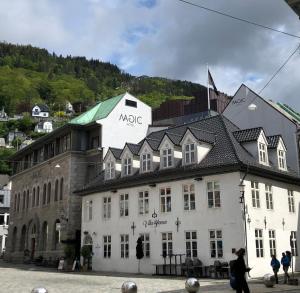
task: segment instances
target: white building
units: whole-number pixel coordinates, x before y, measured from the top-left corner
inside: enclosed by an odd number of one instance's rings
[[[40,133],[49,133],[53,131],[53,128],[52,121],[40,121],[40,123],[39,121],[35,127],[35,130],[33,131]]]
[[[289,167],[295,171],[299,172],[300,156],[299,157],[300,138],[299,134],[300,122],[281,108],[275,104],[264,99],[250,89],[246,86],[242,85],[235,94],[233,98],[225,109],[223,113],[227,118],[240,128],[243,129],[258,127],[263,127],[266,132],[266,135],[270,136],[274,135],[281,134],[285,143],[287,150],[287,163]],[[248,110],[250,105],[252,106],[252,110]]]
[[[136,240],[142,234],[145,256],[141,261],[140,268],[142,273],[151,274],[155,272],[155,265],[165,263],[162,255],[181,254],[201,260],[204,267],[212,266],[215,261],[228,262],[234,258],[233,250],[244,246],[247,238],[249,266],[253,268],[251,276],[259,276],[272,271],[270,267],[270,255],[276,253],[279,258],[282,251],[290,250],[290,236],[292,232],[292,248],[297,269],[300,266],[296,250],[296,236],[299,224],[300,181],[296,174],[287,167],[285,143],[280,135],[267,138],[264,129],[260,128],[241,130],[223,116],[219,115],[191,123],[152,133],[137,145],[128,144],[122,149],[110,148],[104,159],[105,168],[104,179],[78,192],[82,196],[82,242],[87,234],[93,238],[93,269],[105,271],[138,272],[138,262],[136,258]],[[245,218],[241,208],[239,186],[241,182],[246,186],[244,196],[246,209]],[[174,266],[175,257],[170,258]],[[181,262],[177,256],[177,263]]]
[[[32,117],[47,118],[49,117],[49,113],[50,111],[47,105],[39,104],[37,105],[35,105],[32,109]]]
[[[8,234],[9,216],[10,199],[11,187],[11,183],[8,182],[8,176],[4,175],[0,175],[1,179],[0,194],[0,256],[4,253],[6,245],[6,239]],[[5,185],[3,184],[5,181]]]

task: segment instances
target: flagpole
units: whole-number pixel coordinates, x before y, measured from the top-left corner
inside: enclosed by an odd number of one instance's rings
[[[209,83],[210,85],[209,80],[209,68],[207,63],[207,90],[208,106],[208,116],[210,116],[210,94]]]

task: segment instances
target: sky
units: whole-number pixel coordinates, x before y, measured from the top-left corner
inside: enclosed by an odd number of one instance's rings
[[[37,46],[62,55],[84,56],[116,64],[123,70],[134,75],[160,76],[175,79],[187,80],[207,85],[207,64],[208,64],[218,90],[233,95],[242,83],[258,93],[274,73],[284,62],[300,43],[299,39],[234,20],[188,5],[177,0],[0,0],[0,41]],[[194,3],[300,36],[300,19],[283,0],[188,0]],[[261,94],[265,98],[283,102],[300,111],[300,49],[271,83]]]

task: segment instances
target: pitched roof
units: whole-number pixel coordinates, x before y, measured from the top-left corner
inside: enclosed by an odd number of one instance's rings
[[[43,104],[37,104],[34,106],[38,106],[42,112],[49,112],[49,107],[47,105]]]
[[[123,149],[116,148],[110,147],[109,149],[113,155],[116,159],[120,159],[121,154]]]
[[[268,148],[271,149],[277,148],[280,138],[282,138],[281,135],[275,135],[271,136],[268,136],[267,138],[268,144]]]
[[[191,127],[191,126],[187,128],[194,136],[197,140],[205,142],[212,144],[214,144],[215,140],[215,133],[211,132],[201,129],[193,127]]]
[[[260,134],[263,129],[262,127],[259,127],[255,128],[247,129],[235,131],[233,134],[237,141],[241,143],[245,142],[249,142],[257,140]]]
[[[141,145],[140,144],[126,143],[125,147],[126,146],[128,146],[129,149],[133,155],[138,155]]]
[[[106,118],[119,102],[125,95],[126,94],[122,94],[122,95],[117,96],[98,103],[93,107],[87,111],[69,121],[70,124],[76,124],[83,125],[88,124],[97,120],[100,120]]]

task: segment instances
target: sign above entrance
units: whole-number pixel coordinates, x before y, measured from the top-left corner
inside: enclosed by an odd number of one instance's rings
[[[154,220],[151,219],[143,221],[143,224],[146,229],[148,226],[152,227],[156,227],[155,228],[159,225],[162,225],[167,224],[167,220],[161,221],[163,220],[156,219]]]

